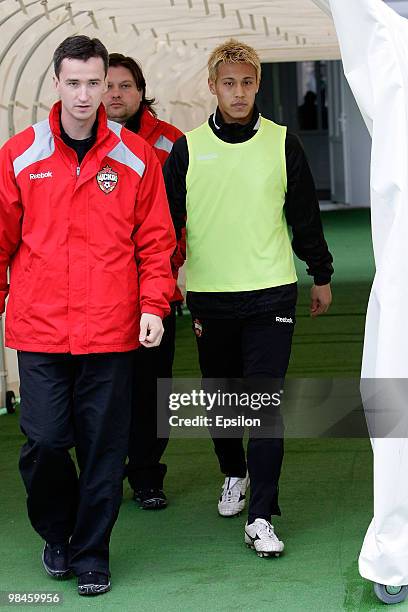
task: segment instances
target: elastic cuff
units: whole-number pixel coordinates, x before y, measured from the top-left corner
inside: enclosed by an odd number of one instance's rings
[[[224,475],[228,478],[245,478],[247,474],[247,470],[245,466],[245,469],[239,470],[232,470],[222,471]]]
[[[263,519],[269,522],[271,522],[271,515],[267,516],[268,515],[262,515],[256,514],[258,515],[248,515],[248,517],[247,524],[250,525],[257,519]]]
[[[266,514],[258,513],[254,513],[251,508],[250,506],[248,509],[248,523],[252,522],[257,518],[264,518],[269,521],[271,520],[271,516],[281,516],[281,511],[279,506],[277,503],[272,506],[270,513]]]
[[[98,572],[106,575],[110,577],[111,575],[108,565],[98,560],[94,562],[92,560],[86,561],[81,561],[79,562],[72,562],[70,565],[70,569],[73,571],[74,575],[78,577],[82,574],[86,573],[90,571]]]
[[[170,309],[165,311],[161,309],[154,307],[148,306],[142,307],[141,314],[151,314],[159,316],[162,320],[170,311]]]
[[[331,276],[314,276],[314,284],[317,286],[322,286],[330,283],[331,281]]]

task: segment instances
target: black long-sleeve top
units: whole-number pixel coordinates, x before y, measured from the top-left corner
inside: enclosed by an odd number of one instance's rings
[[[287,133],[285,146],[287,177],[287,191],[284,206],[286,220],[292,231],[292,247],[296,255],[308,265],[307,271],[314,279],[315,285],[323,285],[329,283],[333,273],[332,258],[323,234],[319,205],[313,178],[301,143],[295,135]],[[293,307],[296,301],[297,291],[296,283],[253,291],[227,292],[188,292],[187,303],[194,316],[231,318],[242,317],[263,312],[281,310]],[[171,212],[178,238],[186,221],[186,178],[189,162],[189,155],[186,137],[184,136],[175,142],[171,153],[164,167],[164,175]],[[260,114],[255,106],[252,120],[246,125],[225,123],[218,109],[208,120],[209,125],[216,136],[228,143],[241,143],[253,137],[260,125]]]
[[[76,152],[78,159],[78,163],[80,166],[87,152],[92,148],[96,141],[97,137],[98,120],[96,119],[93,126],[91,135],[87,138],[80,140],[72,139],[65,131],[62,124],[61,119],[60,122],[61,138],[66,145],[70,147]]]

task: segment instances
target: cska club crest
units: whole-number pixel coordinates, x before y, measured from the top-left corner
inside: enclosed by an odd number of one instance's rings
[[[96,179],[100,189],[106,194],[110,193],[114,190],[118,183],[118,173],[113,170],[109,165],[107,165],[100,170],[96,176]]]

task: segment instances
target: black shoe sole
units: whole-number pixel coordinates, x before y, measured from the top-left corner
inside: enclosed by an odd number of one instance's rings
[[[81,596],[96,596],[107,593],[111,590],[111,586],[110,581],[108,585],[88,585],[78,586],[78,594]]]
[[[153,498],[149,500],[141,501],[139,497],[134,496],[134,500],[138,505],[141,509],[148,510],[161,510],[166,508],[169,502],[160,498]]]
[[[161,502],[154,501],[152,502],[145,502],[141,504],[139,503],[140,508],[146,510],[162,510],[166,508],[167,506],[167,502]]]

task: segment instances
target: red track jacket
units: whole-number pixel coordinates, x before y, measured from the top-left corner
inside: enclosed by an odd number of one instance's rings
[[[176,127],[153,116],[145,106],[141,115],[138,135],[145,139],[154,149],[162,167],[170,154],[174,142],[184,134]]]
[[[141,115],[138,135],[145,139],[153,148],[162,166],[163,167],[171,151],[174,142],[184,134],[176,127],[155,117],[145,106]],[[177,280],[179,268],[184,264],[186,254],[185,231],[184,229],[182,237],[177,246],[177,249],[171,260],[173,273],[174,278]],[[174,295],[173,295],[170,302],[183,302],[183,295],[176,284]]]
[[[165,316],[169,311],[169,301],[175,289],[169,260],[176,246],[160,165],[151,147],[141,138],[113,122],[107,122],[104,107],[99,107],[97,140],[78,169],[76,153],[64,144],[60,136],[60,102],[52,108],[49,118],[27,129],[9,140],[0,151],[0,312],[4,312],[4,302],[9,290],[6,323],[6,345],[16,349],[39,352],[68,352],[75,354],[128,351],[138,347],[140,312]],[[10,288],[7,284],[7,268],[10,267]]]

